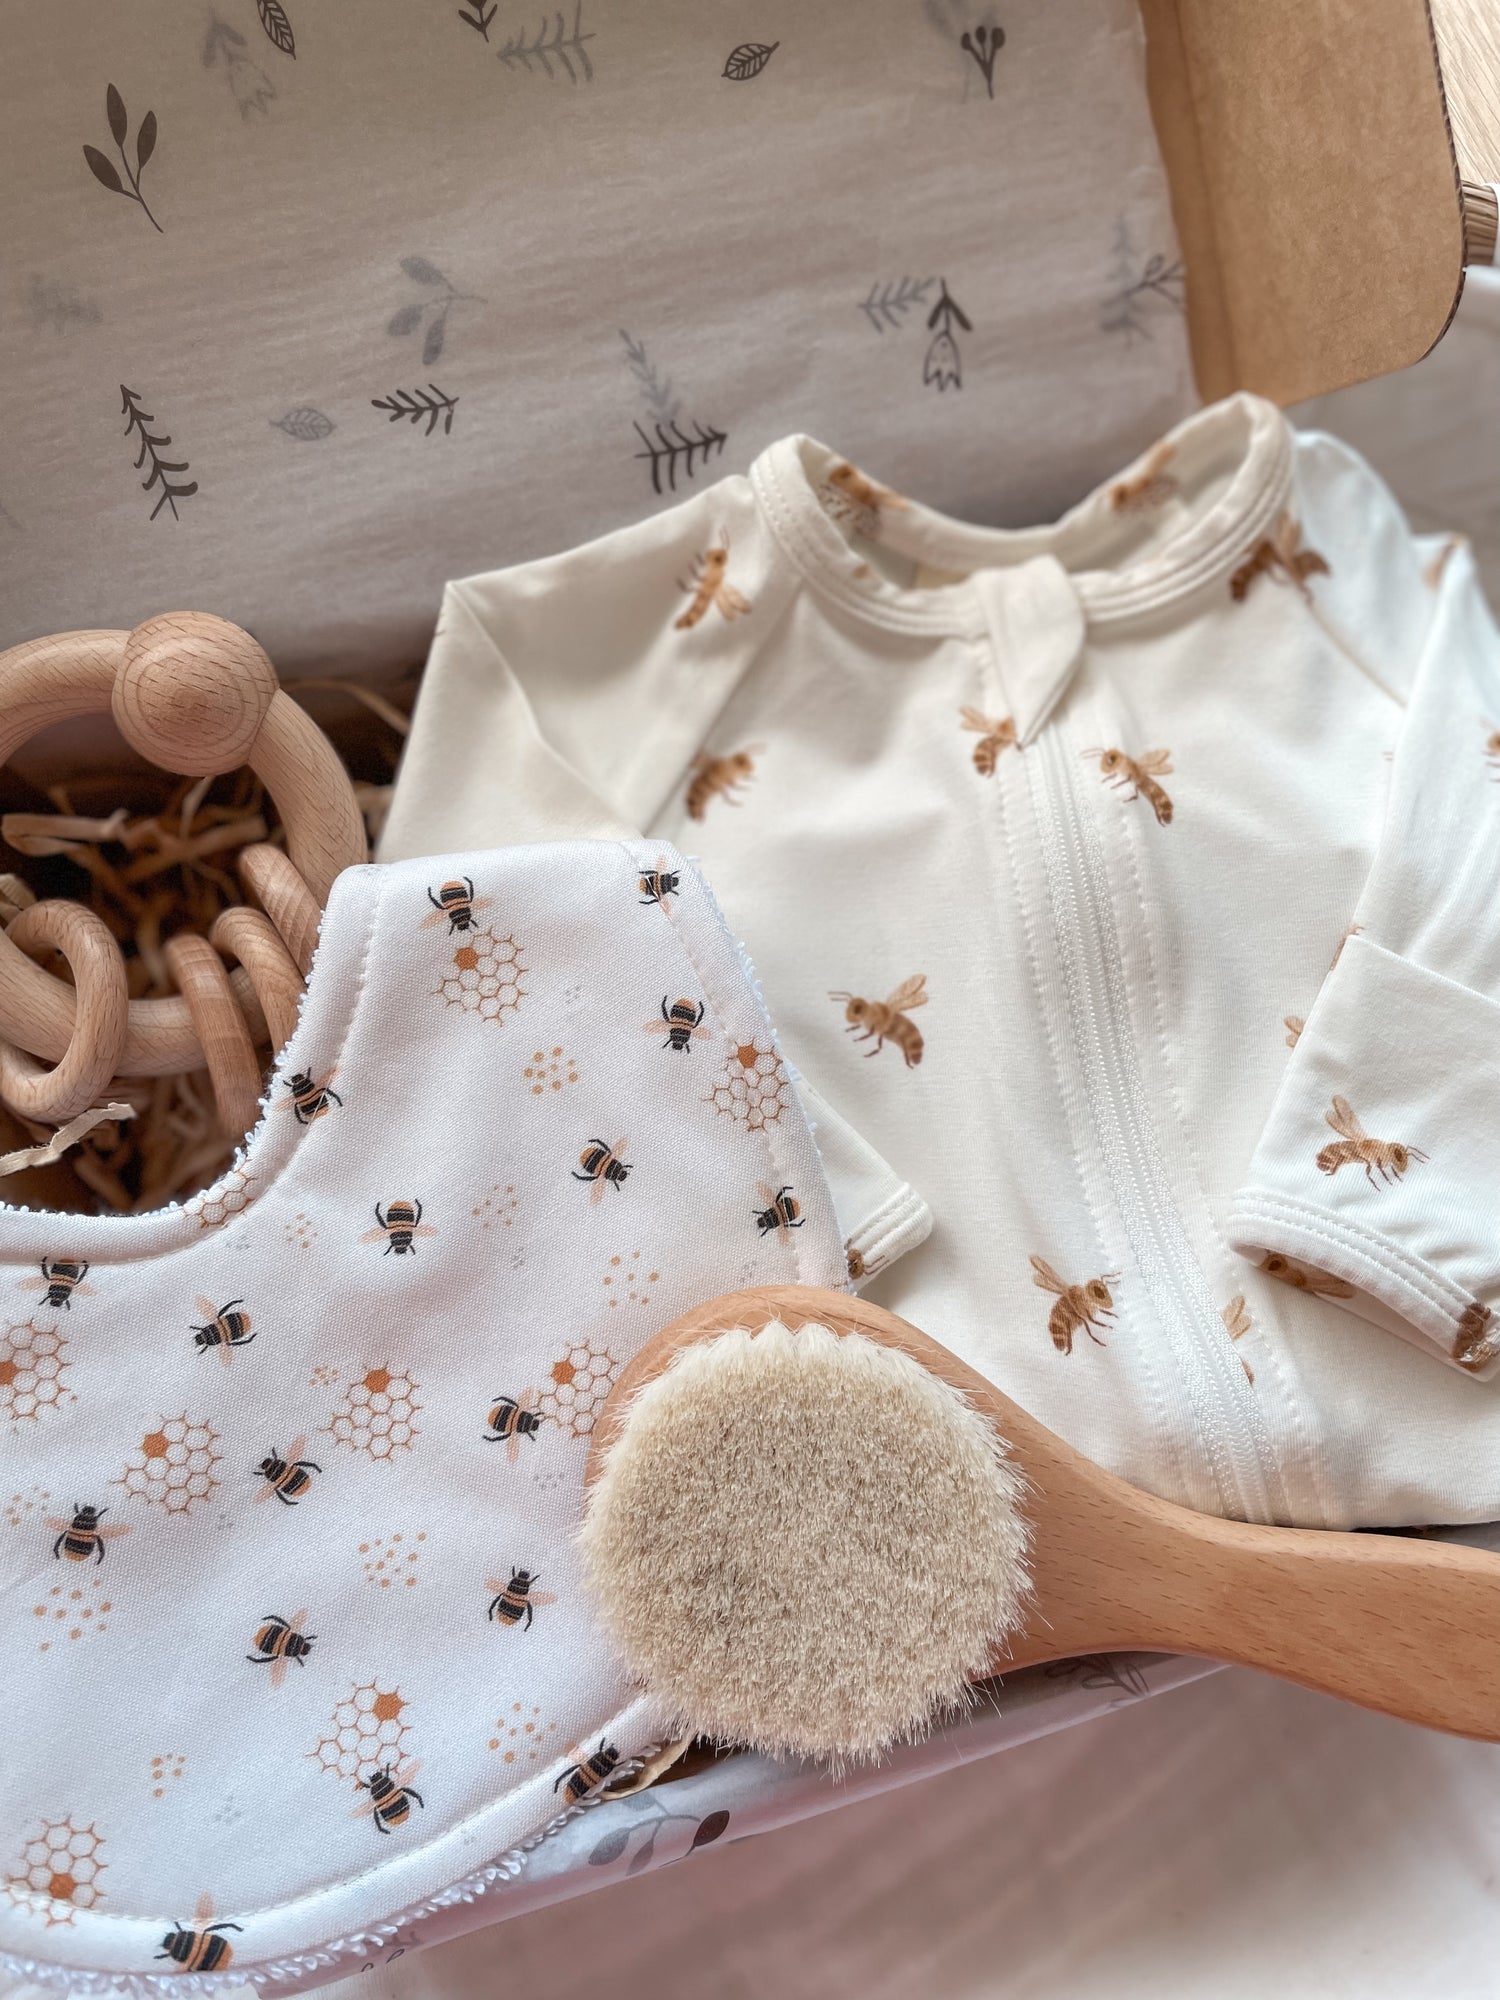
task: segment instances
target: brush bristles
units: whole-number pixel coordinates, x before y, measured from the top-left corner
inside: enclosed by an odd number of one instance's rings
[[[687,1347],[635,1397],[591,1491],[580,1546],[603,1621],[633,1673],[679,1728],[722,1741],[840,1761],[867,1759],[924,1730],[993,1664],[994,1653],[1022,1624],[1030,1592],[1023,1480],[987,1421],[961,1394],[901,1352],[862,1336],[774,1324],[756,1333],[735,1330]]]

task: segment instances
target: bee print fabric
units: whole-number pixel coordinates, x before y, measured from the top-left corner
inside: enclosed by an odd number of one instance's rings
[[[252,1980],[275,1965],[278,1991],[356,1968],[368,1933],[406,1921],[513,1852],[639,1757],[655,1727],[591,1620],[573,1550],[588,1440],[613,1381],[649,1334],[696,1302],[744,1284],[844,1284],[845,1254],[812,1133],[753,982],[697,871],[664,844],[579,843],[349,871],[335,884],[300,1021],[274,1075],[266,1115],[228,1176],[184,1206],[140,1217],[0,1213],[0,1400],[5,1456],[0,1488],[0,1671],[10,1715],[0,1779],[0,1964],[73,1985],[95,1974]]]
[[[1500,638],[1469,581],[1472,558],[1462,548],[1443,567],[1457,570],[1444,594],[1440,626],[1391,768],[1391,793],[1379,848],[1349,931],[1307,1017],[1233,1214],[1232,1238],[1247,1255],[1293,1257],[1342,1285],[1351,1309],[1471,1377],[1494,1378],[1500,1359],[1500,944],[1493,912],[1500,866]]]
[[[640,833],[691,847],[755,960],[772,1008],[818,1090],[930,1199],[938,1221],[927,1247],[873,1278],[879,1301],[931,1332],[1071,1444],[1132,1483],[1202,1511],[1323,1527],[1500,1517],[1500,1403],[1487,1383],[1500,1304],[1500,905],[1500,674],[1495,636],[1466,551],[1412,533],[1391,496],[1357,455],[1244,395],[1199,412],[1051,523],[1003,531],[941,516],[877,457],[860,466],[805,436],[770,445],[751,468],[581,552],[451,583],[382,844],[390,856],[569,831]],[[701,556],[714,548],[746,610],[678,629]]]

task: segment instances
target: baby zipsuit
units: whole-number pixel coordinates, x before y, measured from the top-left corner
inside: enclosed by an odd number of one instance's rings
[[[1500,1294],[1500,647],[1462,545],[1413,538],[1389,493],[1353,453],[1326,437],[1298,437],[1270,404],[1241,396],[1196,415],[1054,525],[1005,533],[943,518],[812,440],[792,438],[662,515],[570,554],[449,586],[385,837],[386,854],[579,831],[648,834],[694,851],[757,962],[773,1010],[817,1089],[929,1197],[938,1222],[926,1249],[876,1280],[879,1297],[952,1348],[1070,1442],[1129,1480],[1204,1511],[1322,1526],[1494,1518],[1500,1510],[1500,1403],[1492,1328]]]

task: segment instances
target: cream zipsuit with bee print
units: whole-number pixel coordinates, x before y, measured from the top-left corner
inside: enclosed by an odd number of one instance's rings
[[[569,843],[347,871],[334,885],[298,1026],[275,1071],[264,1119],[225,1178],[183,1206],[141,1216],[73,1216],[0,1208],[0,1669],[8,1716],[0,1779],[0,1967],[78,1988],[107,1975],[235,1983],[277,1966],[276,1990],[316,1984],[358,1964],[371,1931],[421,1943],[436,1905],[639,1758],[655,1731],[584,1604],[573,1547],[589,1435],[613,1380],[649,1334],[698,1301],[746,1284],[846,1284],[843,1237],[807,1118],[748,969],[696,870],[664,843]]]
[[[1500,649],[1464,547],[1412,535],[1389,493],[1354,453],[1327,437],[1299,437],[1270,404],[1240,396],[1195,415],[1053,525],[1004,532],[942,517],[809,438],[773,443],[749,469],[583,550],[449,585],[382,844],[387,855],[567,832],[640,832],[695,853],[758,965],[772,1007],[817,1089],[925,1193],[937,1217],[929,1242],[875,1282],[877,1297],[948,1345],[1072,1444],[1134,1483],[1203,1511],[1326,1526],[1500,1519]]]

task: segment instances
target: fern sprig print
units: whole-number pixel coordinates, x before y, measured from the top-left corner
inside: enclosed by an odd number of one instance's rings
[[[170,506],[174,519],[179,519],[177,501],[195,495],[199,488],[196,481],[177,483],[169,476],[190,470],[188,462],[170,462],[159,455],[173,443],[170,434],[155,435],[148,427],[155,422],[154,414],[144,411],[136,392],[121,384],[121,413],[127,417],[125,436],[137,434],[141,441],[139,453],[135,461],[135,469],[142,470],[149,462],[150,472],[141,483],[144,492],[160,485],[161,491],[150,517],[153,521],[164,507]]]
[[[444,350],[448,317],[455,304],[484,302],[473,295],[460,293],[431,261],[419,255],[411,255],[400,259],[402,272],[414,283],[423,287],[428,296],[401,306],[388,322],[387,330],[393,337],[404,337],[424,327],[422,366],[435,366]]]
[[[482,0],[471,0],[470,7],[458,9],[458,18],[480,33],[485,41],[489,41],[489,29],[498,11],[498,0],[493,0],[486,10]]]
[[[576,0],[571,33],[566,32],[564,14],[561,10],[543,19],[534,37],[528,40],[528,30],[519,31],[497,51],[497,59],[511,70],[519,63],[529,75],[535,63],[550,80],[555,74],[554,63],[560,66],[570,82],[577,84],[580,69],[585,81],[592,82],[594,74],[585,44],[596,37],[592,31],[586,33],[581,30],[581,0]]]
[[[274,82],[246,52],[245,36],[210,12],[210,23],[201,54],[202,63],[206,69],[222,64],[228,87],[244,122],[254,111],[268,116],[269,107],[279,95]]]
[[[928,294],[937,280],[931,277],[919,281],[903,276],[900,280],[873,284],[867,297],[859,303],[859,307],[877,332],[901,326],[907,313],[915,306],[925,306]]]
[[[290,57],[295,58],[295,40],[291,24],[281,0],[257,0],[258,11],[262,25],[268,37],[277,48]]]
[[[727,443],[727,434],[693,421],[690,435],[675,421],[666,425],[658,422],[653,426],[655,442],[637,421],[634,426],[645,448],[633,456],[649,463],[653,492],[661,495],[665,476],[667,490],[675,492],[679,472],[687,480],[712,456],[722,451]]]
[[[1136,253],[1128,222],[1122,217],[1117,225],[1111,289],[1100,312],[1103,331],[1124,334],[1128,344],[1138,338],[1152,339],[1150,311],[1163,308],[1180,313],[1185,310],[1184,273],[1181,259],[1173,260],[1158,251],[1141,260]]]
[[[153,111],[148,111],[138,127],[136,139],[136,164],[133,172],[124,148],[129,126],[127,113],[118,89],[111,82],[106,93],[107,120],[125,172],[125,183],[109,158],[97,148],[87,144],[82,147],[86,162],[95,178],[107,189],[137,202],[158,233],[164,233],[141,192],[140,178],[155,149],[157,134],[157,121]]]
[[[625,347],[628,364],[651,416],[660,424],[670,426],[676,422],[681,410],[681,399],[673,395],[671,379],[662,376],[651,361],[643,344],[635,340],[624,330],[620,329],[620,336]]]
[[[391,423],[407,420],[417,423],[426,416],[427,426],[425,435],[431,437],[441,419],[445,436],[451,433],[454,413],[458,398],[447,394],[430,382],[425,389],[413,391],[399,390],[386,398],[372,400],[372,406],[386,412]]]

